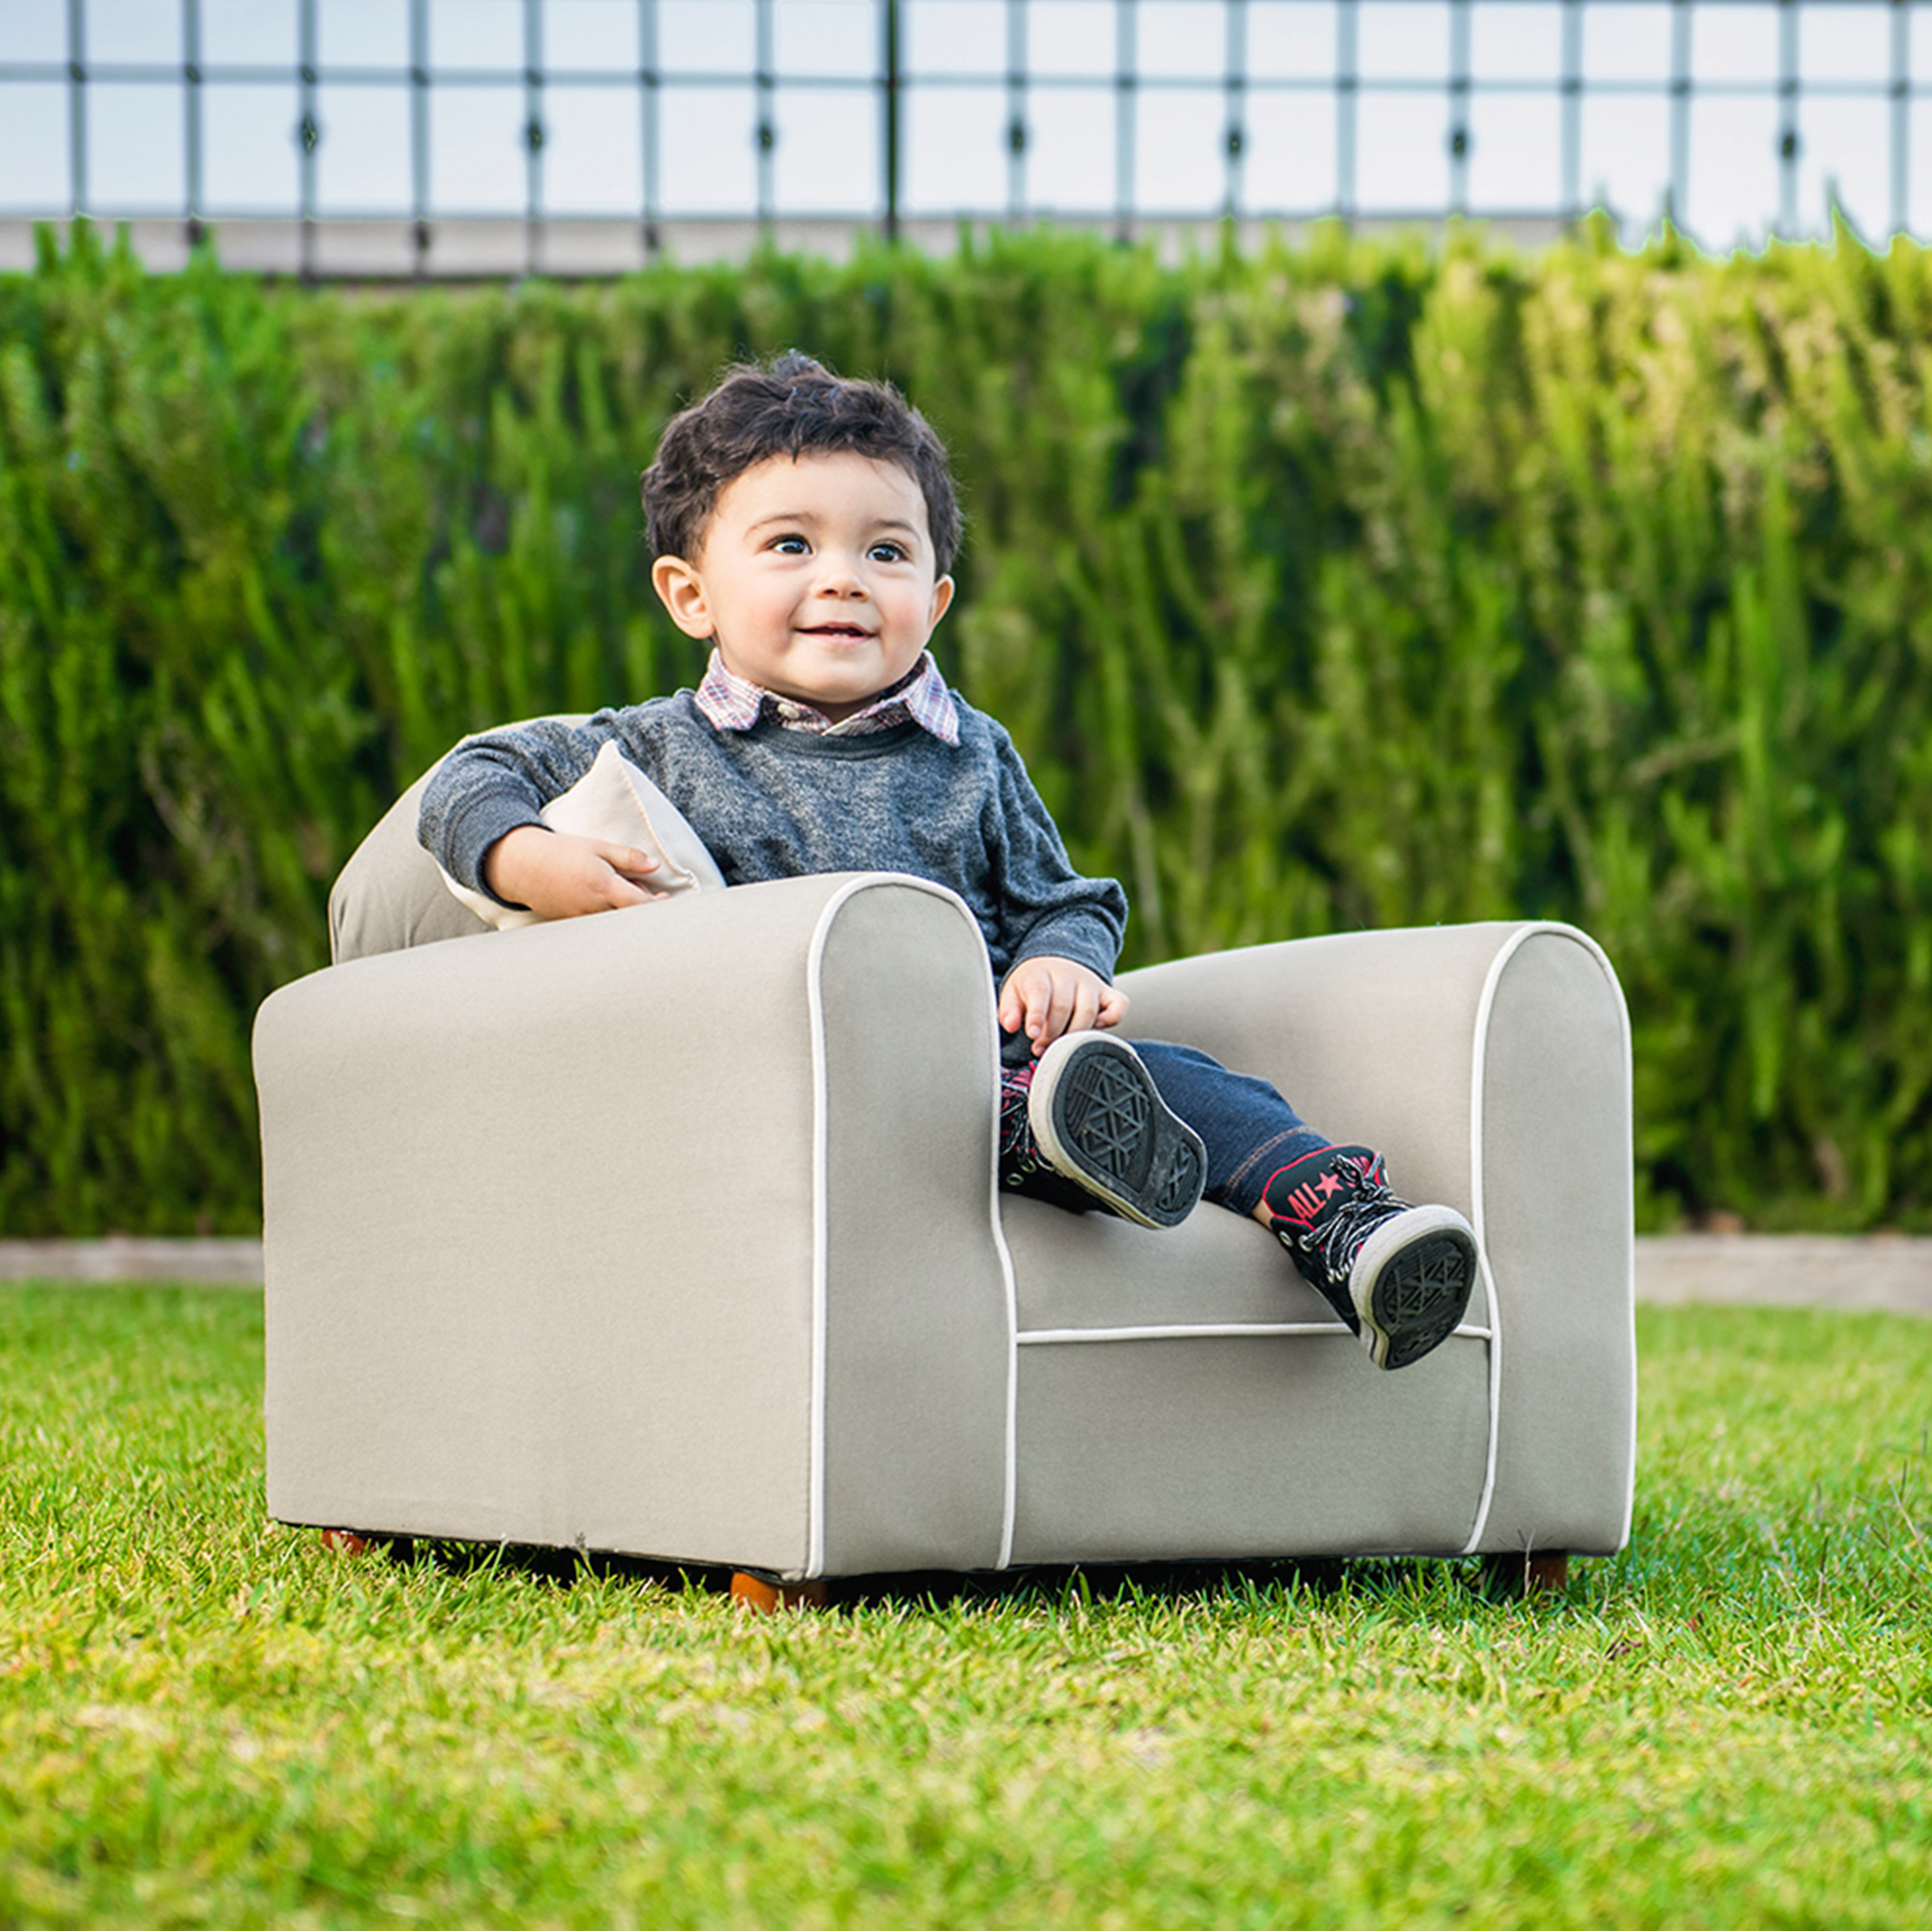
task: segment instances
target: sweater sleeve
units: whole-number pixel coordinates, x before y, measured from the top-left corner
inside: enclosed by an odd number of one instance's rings
[[[1009,971],[1025,958],[1043,955],[1065,957],[1089,966],[1110,984],[1126,925],[1129,906],[1122,886],[1113,878],[1087,879],[1075,870],[1055,824],[1032,783],[1020,755],[1003,730],[995,730],[1000,824],[994,828],[1000,864],[1000,930]]]
[[[584,776],[606,740],[627,738],[621,724],[628,714],[605,710],[579,726],[546,718],[464,739],[442,761],[424,791],[418,820],[418,841],[457,882],[491,896],[480,873],[489,847],[515,828],[540,823],[539,810]],[[636,755],[627,742],[627,755]]]

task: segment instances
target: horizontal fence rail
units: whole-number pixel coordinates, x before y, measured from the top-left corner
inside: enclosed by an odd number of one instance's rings
[[[464,227],[518,226],[523,268],[546,266],[563,229],[620,231],[640,259],[707,222],[767,234],[800,223],[898,235],[980,222],[1074,221],[1134,235],[1161,222],[1435,221],[1457,214],[1551,231],[1603,207],[1632,235],[1666,215],[1708,245],[1824,230],[1835,204],[1868,238],[1932,225],[1932,0],[9,0],[0,11],[0,224],[89,216],[171,225],[188,246],[210,230],[278,223],[303,273],[327,272],[325,233],[355,223],[394,232],[401,272],[449,272]]]

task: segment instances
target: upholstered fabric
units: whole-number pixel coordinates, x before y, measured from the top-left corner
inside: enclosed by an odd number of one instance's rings
[[[1207,1207],[1171,1234],[998,1195],[994,1179],[995,1037],[982,939],[962,903],[928,882],[875,873],[785,880],[339,965],[274,993],[257,1022],[266,1210],[269,1507],[289,1521],[622,1551],[801,1575],[1151,1556],[1615,1549],[1628,1533],[1634,1432],[1628,1031],[1613,975],[1589,940],[1561,926],[1500,924],[1338,936],[1192,960],[1126,976],[1134,1031],[1185,1040],[1276,1081],[1330,1132],[1380,1146],[1409,1197],[1441,1197],[1471,1214],[1490,1266],[1460,1334],[1413,1369],[1379,1376],[1257,1227]],[[427,937],[401,848],[395,863],[361,854],[338,893],[337,946],[365,943],[381,920]]]
[[[353,854],[332,888],[329,901],[331,958],[336,965],[451,939],[488,934],[492,929],[446,889],[440,868],[417,841],[416,828],[422,794],[432,773],[427,772],[396,800]]]
[[[1485,1329],[1493,1446],[1468,1546],[1493,1552],[1528,1548],[1605,1553],[1627,1539],[1634,1482],[1636,1377],[1629,1034],[1623,1000],[1608,960],[1584,935],[1559,924],[1492,923],[1344,935],[1222,953],[1125,976],[1134,1002],[1128,1029],[1149,1037],[1186,1037],[1280,1083],[1328,1131],[1378,1146],[1406,1198],[1443,1200],[1469,1215],[1485,1250],[1485,1277],[1460,1335],[1439,1353],[1459,1359],[1474,1328]],[[1435,1357],[1386,1380],[1404,1383],[1430,1370]]]

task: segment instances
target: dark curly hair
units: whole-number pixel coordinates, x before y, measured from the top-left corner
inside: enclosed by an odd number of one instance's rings
[[[846,451],[900,465],[917,483],[923,494],[938,574],[948,573],[959,546],[963,524],[944,446],[924,418],[891,383],[839,378],[810,356],[791,350],[767,366],[751,363],[731,367],[709,394],[672,418],[640,486],[653,554],[694,558],[721,492],[742,473],[773,456]]]

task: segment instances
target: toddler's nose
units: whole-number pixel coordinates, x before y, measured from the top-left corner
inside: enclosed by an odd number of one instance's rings
[[[846,597],[864,597],[867,593],[862,574],[851,559],[827,554],[822,571],[821,589],[826,594]]]

